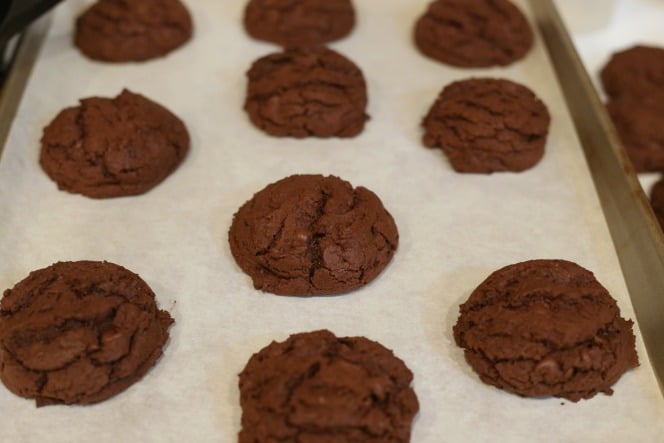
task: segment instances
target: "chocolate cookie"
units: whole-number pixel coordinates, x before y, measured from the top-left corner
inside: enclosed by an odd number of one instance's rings
[[[350,0],[249,0],[244,14],[244,26],[249,35],[257,39],[269,41],[288,47],[317,45],[339,39],[349,34],[355,25],[355,13],[354,8]]]
[[[423,54],[444,63],[460,67],[488,67],[498,65],[507,65],[525,56],[532,46],[533,40],[533,32],[527,20],[518,8],[507,0],[436,0],[429,5],[427,11],[416,22],[414,36],[416,45]]]
[[[79,106],[63,109],[44,130],[41,145],[40,164],[49,177],[58,184],[60,189],[94,198],[105,198],[132,195],[144,193],[165,179],[184,160],[189,148],[189,135],[182,121],[162,106],[140,95],[124,90],[118,97],[111,99],[97,97],[82,99]]]
[[[108,62],[137,62],[163,56],[182,45],[192,36],[192,22],[189,12],[179,0],[98,0],[76,20],[74,43],[88,58]]]
[[[590,272],[574,263],[561,260],[532,260],[508,266],[493,273],[473,291],[468,300],[460,308],[460,315],[453,329],[457,345],[463,348],[466,360],[478,374],[483,382],[526,397],[555,396],[574,401],[590,398],[599,393],[612,394],[611,386],[628,370],[639,365],[631,322],[622,318],[616,302]]]
[[[615,53],[601,71],[600,75],[605,92],[610,98],[617,98],[627,95],[633,98],[647,96],[653,91],[664,92],[664,48],[643,46],[635,46],[628,49]]]
[[[624,95],[610,100],[607,104],[607,109],[622,143],[634,167],[637,172],[656,171],[664,170],[664,126],[664,88],[660,91],[651,91],[650,95],[638,96]]]
[[[102,401],[124,390],[142,377],[155,363],[162,354],[162,348],[169,337],[168,330],[173,321],[168,312],[157,309],[154,293],[139,276],[118,265],[106,262],[81,261],[77,262],[61,262],[33,272],[11,289],[5,291],[0,306],[0,377],[7,388],[18,396],[36,399],[37,406],[53,404],[84,404]]]
[[[365,112],[367,101],[366,85],[361,71],[352,61],[334,51],[323,47],[289,49],[263,57],[254,62],[248,73],[248,86],[245,107],[253,124],[267,133],[274,136],[309,137],[353,137],[361,132],[368,117]]]
[[[637,46],[616,53],[601,71],[601,79],[608,98],[607,109],[625,149],[637,172],[656,171],[664,170],[664,133],[660,130],[664,123],[664,49],[655,47]]]
[[[662,229],[664,230],[664,178],[660,178],[653,186],[650,191],[650,200],[652,208]]]
[[[252,278],[255,288],[280,295],[325,295],[342,293],[364,286],[374,279],[389,263],[398,245],[398,232],[393,219],[374,193],[363,187],[354,188],[347,182],[333,176],[309,175],[294,175],[269,185],[257,193],[236,212],[229,233],[229,240],[232,253],[240,268]]]
[[[242,410],[242,429],[239,434],[239,443],[296,442],[393,443],[409,443],[412,421],[419,408],[417,397],[410,385],[414,376],[401,360],[380,344],[363,337],[336,338],[330,331],[322,330],[292,335],[284,343],[273,342],[252,357],[239,375],[240,399]]]
[[[442,148],[454,169],[459,172],[489,173],[500,171],[511,171],[518,172],[533,167],[543,156],[550,121],[550,117],[546,106],[526,87],[508,80],[484,78],[485,79],[471,79],[454,82],[444,88],[422,122],[425,132],[422,139],[425,146]]]

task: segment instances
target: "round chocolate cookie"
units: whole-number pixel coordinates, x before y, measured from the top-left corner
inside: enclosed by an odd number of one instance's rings
[[[242,429],[239,434],[239,443],[297,442],[390,443],[406,443],[410,441],[412,421],[419,409],[416,394],[410,386],[413,376],[402,360],[380,344],[363,337],[336,338],[330,331],[323,330],[292,335],[283,343],[273,342],[251,357],[243,371],[239,375],[240,401],[242,409]]]
[[[355,13],[354,8],[350,0],[249,0],[245,10],[244,21],[245,30],[254,38],[269,41],[288,47],[317,45],[339,39],[349,34],[355,25]]]
[[[61,262],[33,272],[11,289],[5,291],[0,306],[0,377],[7,388],[18,396],[36,399],[37,406],[53,404],[84,404],[102,401],[124,390],[142,377],[155,363],[162,354],[162,348],[168,339],[168,329],[173,322],[168,312],[157,309],[154,293],[139,276],[118,265],[106,262],[81,261],[77,262]]]
[[[623,95],[617,98],[610,99],[606,106],[621,141],[634,167],[637,172],[658,171],[664,170],[664,126],[664,88],[660,91],[653,91],[648,95],[640,96]]]
[[[635,46],[628,49],[615,53],[601,71],[600,75],[605,92],[610,98],[616,98],[628,95],[633,98],[651,95],[652,91],[664,92],[664,48],[643,46]]]
[[[189,13],[183,4],[178,0],[98,0],[76,20],[74,43],[88,58],[108,62],[137,62],[163,56],[182,45],[192,37],[192,21]]]
[[[301,296],[338,294],[364,286],[374,279],[390,262],[398,245],[398,232],[393,219],[374,193],[363,187],[354,188],[347,182],[333,176],[309,175],[294,175],[269,185],[257,193],[236,212],[229,233],[230,250],[240,268],[251,277],[255,288],[276,294]]]
[[[659,223],[664,231],[664,178],[660,178],[653,186],[650,191],[650,203]]]
[[[528,22],[519,9],[508,0],[436,0],[429,5],[427,11],[416,22],[414,36],[416,45],[423,54],[444,63],[460,67],[488,67],[498,65],[507,65],[525,56],[532,46],[533,40],[533,32]]]
[[[493,273],[475,289],[466,302],[461,305],[459,318],[453,329],[455,341],[464,351],[466,360],[485,383],[527,397],[554,396],[574,401],[590,398],[599,393],[612,394],[611,386],[628,370],[639,365],[631,322],[622,318],[615,301],[591,272],[571,262],[562,260],[532,260],[508,266]]]
[[[324,47],[290,48],[283,52],[271,54],[255,61],[248,72],[248,86],[245,108],[253,124],[267,133],[274,136],[309,137],[353,137],[361,132],[368,117],[365,112],[367,101],[366,85],[361,71],[353,62],[336,52]]]
[[[526,87],[508,80],[484,78],[485,79],[471,79],[454,82],[444,88],[422,122],[425,132],[422,139],[425,146],[442,148],[454,169],[459,172],[488,173],[500,171],[510,171],[519,172],[534,166],[543,157],[550,121],[550,117],[546,106]]]
[[[140,95],[125,90],[117,97],[112,99],[96,97],[82,99],[79,106],[63,109],[44,130],[41,145],[40,165],[49,177],[58,184],[60,189],[94,198],[105,198],[140,194],[146,192],[166,178],[184,160],[189,148],[189,135],[182,121],[165,108]]]

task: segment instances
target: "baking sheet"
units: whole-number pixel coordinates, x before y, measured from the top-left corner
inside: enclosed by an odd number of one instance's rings
[[[627,49],[637,44],[664,47],[664,3],[660,0],[586,0],[582,2],[575,0],[555,0],[572,36],[576,47],[600,95],[605,98],[599,74],[613,53]],[[662,177],[660,173],[639,173],[638,178],[644,190],[648,195],[653,184]],[[588,10],[595,11],[589,14]]]
[[[255,58],[275,50],[274,46],[250,40],[240,26],[244,1],[189,0],[196,28],[194,41],[168,57],[144,64],[110,65],[86,61],[70,44],[72,20],[90,1],[70,0],[58,8],[52,27],[21,104],[0,165],[0,288],[9,288],[31,271],[61,260],[96,259],[114,261],[140,274],[154,289],[161,307],[169,310],[176,321],[164,356],[144,379],[116,397],[95,406],[35,408],[33,403],[0,389],[0,427],[4,441],[160,441],[235,442],[240,424],[237,377],[249,357],[272,340],[283,340],[291,333],[327,328],[339,335],[364,335],[389,347],[412,368],[421,409],[413,425],[412,442],[523,441],[662,441],[664,405],[640,338],[636,340],[642,367],[627,373],[615,386],[615,394],[574,403],[559,399],[524,399],[482,384],[465,362],[451,335],[459,305],[488,274],[503,265],[534,258],[564,258],[591,269],[617,300],[625,317],[634,316],[604,219],[580,147],[540,40],[526,60],[504,69],[463,70],[447,67],[420,56],[411,43],[412,24],[428,3],[420,0],[355,1],[359,24],[351,36],[330,46],[351,57],[363,70],[368,84],[370,121],[361,136],[350,140],[274,139],[253,128],[242,110],[246,70]],[[331,173],[376,192],[395,218],[400,232],[400,246],[390,266],[369,286],[344,296],[305,299],[282,297],[257,292],[232,259],[225,237],[234,211],[264,185],[294,173]],[[193,147],[184,164],[162,184],[144,196],[99,201],[58,191],[37,165],[41,130],[60,109],[90,95],[114,96],[125,86],[167,105],[189,125]],[[465,175],[453,172],[440,151],[421,147],[419,121],[445,83],[471,76],[507,77],[528,85],[548,104],[553,119],[546,155],[537,167],[523,174]]]

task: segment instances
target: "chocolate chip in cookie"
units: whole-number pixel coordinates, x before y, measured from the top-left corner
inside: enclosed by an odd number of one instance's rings
[[[148,191],[163,180],[178,167],[185,157],[189,148],[189,135],[182,121],[165,108],[141,95],[125,90],[117,97],[112,99],[96,97],[82,99],[79,106],[63,109],[44,130],[41,145],[40,165],[49,177],[58,184],[60,189],[94,198],[105,198],[140,194]]]
[[[388,265],[398,247],[398,232],[393,219],[374,193],[363,187],[354,188],[347,182],[333,176],[309,175],[294,175],[267,186],[241,207],[235,215],[228,234],[232,254],[240,268],[252,278],[255,288],[280,295],[306,296],[344,293],[368,284]]]
[[[458,81],[450,84],[444,88],[422,122],[425,132],[422,139],[425,146],[442,148],[454,169],[459,172],[478,173],[489,173],[503,171],[521,172],[532,167],[543,157],[550,121],[550,117],[546,106],[534,93],[524,86],[507,80],[484,78]]]
[[[273,342],[252,356],[239,376],[240,402],[242,409],[242,428],[239,434],[239,443],[298,442],[393,443],[409,443],[413,419],[419,409],[417,397],[411,386],[413,375],[402,361],[381,344],[363,337],[350,337],[338,338],[327,330],[292,335],[284,342]]]
[[[154,292],[139,276],[120,266],[107,262],[80,261],[76,262],[61,262],[33,272],[11,289],[6,290],[0,304],[0,377],[7,388],[18,396],[35,399],[38,406],[53,404],[83,404],[100,402],[124,390],[141,378],[152,367],[162,354],[162,349],[169,337],[168,330],[173,321],[168,312],[157,309]]]
[[[362,72],[353,62],[335,51],[322,47],[289,48],[283,52],[271,54],[255,61],[247,73],[248,83],[245,107],[251,121],[254,125],[272,136],[311,137],[352,137],[358,135],[363,129],[368,117],[365,111],[367,100],[366,86]]]

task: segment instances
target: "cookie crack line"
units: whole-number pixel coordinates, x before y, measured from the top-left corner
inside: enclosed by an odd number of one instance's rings
[[[282,237],[283,232],[285,227],[286,217],[285,215],[281,220],[280,225],[276,233],[272,237],[272,238],[266,247],[258,250],[255,255],[258,257],[266,255],[271,252],[276,244]]]
[[[468,342],[464,342],[465,349],[474,352],[481,353],[484,358],[494,364],[503,363],[525,362],[529,361],[534,362],[540,362],[551,356],[551,355],[570,351],[583,350],[601,349],[607,353],[611,353],[615,358],[615,352],[610,348],[603,347],[591,339],[582,341],[578,343],[567,346],[560,347],[548,341],[540,339],[526,340],[530,343],[541,344],[545,346],[548,352],[543,353],[541,357],[527,357],[523,356],[517,357],[492,358],[487,355],[485,347],[479,346],[468,346]],[[498,336],[508,339],[512,337],[506,334]],[[495,338],[498,335],[488,335],[487,337]]]
[[[456,126],[445,123],[444,126],[449,130],[454,133],[460,142],[453,144],[449,142],[444,143],[441,136],[434,137],[438,145],[445,149],[468,152],[489,154],[493,156],[496,161],[504,162],[505,157],[518,156],[522,154],[539,150],[538,146],[530,146],[530,144],[524,144],[518,143],[524,147],[519,149],[514,140],[501,140],[501,144],[509,146],[510,150],[500,151],[490,148],[486,148],[477,145],[477,143],[496,141],[495,133],[500,131],[495,131],[493,136],[477,136],[470,138],[464,136]],[[535,141],[542,139],[539,136]],[[472,146],[468,145],[472,142]]]
[[[99,319],[91,319],[81,320],[77,318],[73,318],[63,319],[59,324],[39,329],[28,330],[23,332],[38,334],[39,332],[44,333],[47,331],[56,332],[66,332],[82,328],[93,330],[96,334],[97,348],[93,349],[87,349],[73,359],[62,365],[47,369],[34,369],[29,366],[16,354],[12,352],[3,344],[3,348],[7,353],[26,370],[39,374],[57,371],[67,368],[85,358],[89,360],[92,365],[96,367],[102,367],[106,366],[110,363],[112,368],[129,354],[133,348],[134,339],[138,332],[138,328],[133,332],[127,347],[128,351],[111,362],[105,363],[100,363],[93,355],[102,349],[101,345],[100,347],[102,330],[104,324],[111,324],[115,318],[120,305],[111,310],[111,312]],[[16,346],[16,349],[38,343],[47,345],[53,342],[57,337],[50,339],[39,339],[33,340],[21,346]],[[143,332],[154,323],[150,321],[148,326],[142,329]],[[69,323],[71,327],[65,326]],[[55,335],[51,333],[46,335]]]
[[[472,135],[468,134],[468,131],[463,131],[459,126],[453,123],[460,121],[467,123],[470,121],[463,117],[450,116],[446,118],[436,118],[435,120],[451,132],[453,132],[457,139],[465,145],[471,142],[486,140],[495,141],[497,137],[495,135],[503,131],[499,128],[492,128],[492,134],[485,136]],[[498,152],[494,149],[485,149],[474,145],[468,148],[474,151],[483,151],[496,154]],[[511,151],[525,151],[516,149],[515,148],[512,141],[507,141],[507,143],[512,148]],[[439,141],[440,144],[458,148],[458,146],[451,145],[450,143],[442,143]],[[506,141],[501,140],[501,144]],[[437,139],[442,138],[439,135]]]
[[[379,437],[389,435],[389,432],[386,430],[379,434],[372,432],[367,425],[340,425],[330,426],[310,424],[304,425],[293,422],[288,411],[293,403],[292,398],[296,390],[307,381],[313,379],[320,370],[321,362],[325,365],[329,365],[336,361],[340,360],[350,364],[355,367],[360,368],[364,374],[368,379],[372,378],[368,370],[360,362],[345,357],[331,350],[329,354],[321,356],[318,361],[311,365],[309,370],[296,378],[294,383],[290,384],[287,398],[282,402],[282,406],[286,412],[284,414],[284,420],[287,425],[295,430],[297,437],[304,433],[324,434],[328,435],[336,429],[339,434],[343,435],[345,431],[355,429],[360,431],[364,434],[374,437]],[[384,412],[391,424],[393,429],[397,429],[394,425],[394,418],[385,408],[380,406],[383,402],[377,401],[372,393],[369,397],[371,401],[371,405],[367,407],[365,412],[361,417],[367,417],[372,410],[378,409]],[[341,388],[347,392],[355,392],[347,386]],[[393,375],[389,373],[389,377],[395,386],[399,386],[394,381]],[[286,441],[291,441],[291,436],[283,440]],[[311,371],[312,366],[316,367],[315,371]]]
[[[75,122],[81,132],[80,147],[82,154],[86,159],[90,166],[99,167],[103,176],[109,181],[104,183],[98,183],[95,187],[114,185],[118,185],[120,182],[119,178],[108,169],[105,158],[109,150],[108,140],[104,139],[102,152],[93,152],[88,150],[87,147],[89,140],[89,130],[85,122],[85,118],[90,108],[97,108],[100,116],[101,114],[111,125],[115,124],[115,120],[111,121],[96,105],[92,105],[86,100],[80,101],[80,110],[77,114]],[[75,162],[74,158],[69,151],[66,152],[68,161]],[[89,156],[94,155],[95,159],[91,160]],[[89,188],[89,185],[84,186]]]
[[[379,236],[382,237],[388,246],[388,247],[391,253],[392,252],[396,251],[397,247],[397,245],[392,242],[382,231],[376,229],[374,232],[375,223],[373,226],[372,224],[372,234],[378,233]],[[364,270],[363,268],[363,272],[364,274]]]
[[[565,287],[560,287],[559,292],[549,293],[541,290],[537,292],[533,291],[520,296],[518,300],[511,300],[506,296],[501,297],[497,296],[489,300],[485,300],[477,301],[471,304],[467,302],[463,304],[463,312],[476,312],[492,306],[496,303],[499,303],[501,308],[513,310],[513,309],[528,306],[536,301],[541,301],[550,304],[559,304],[563,305],[567,303],[564,299],[570,294],[565,292]],[[599,291],[595,288],[588,288],[581,285],[573,286],[577,293],[583,293],[579,298],[583,301],[592,303],[597,302],[607,306],[615,307],[615,304],[611,303],[607,300],[602,303],[596,299],[602,297],[603,291]],[[513,287],[521,282],[515,281]]]
[[[247,102],[253,100],[261,102],[265,102],[274,97],[280,97],[289,92],[294,90],[301,97],[302,91],[300,90],[310,87],[319,87],[324,86],[341,92],[343,96],[347,98],[349,103],[353,103],[349,90],[360,89],[361,85],[346,84],[327,81],[316,80],[298,80],[285,86],[281,85],[275,86],[275,89],[260,94],[256,93],[249,96]],[[317,99],[305,98],[304,103],[309,102]],[[364,94],[359,95],[364,97]]]
[[[458,105],[462,105],[472,109],[477,109],[485,112],[494,117],[502,118],[509,113],[509,108],[514,108],[514,104],[517,100],[513,95],[503,93],[497,90],[492,91],[484,91],[476,96],[474,100],[468,99],[456,100],[447,106]],[[490,105],[484,103],[479,100],[490,99],[495,98],[500,99],[507,98],[509,107],[502,100],[500,104],[504,108],[508,108],[508,111],[501,111],[493,109]],[[504,96],[508,95],[508,97]]]
[[[343,61],[337,60],[333,61],[325,60],[318,56],[313,61],[314,64],[310,63],[306,64],[298,64],[298,60],[302,57],[311,56],[307,52],[302,53],[296,52],[294,53],[276,53],[268,55],[255,61],[247,74],[249,78],[254,81],[267,78],[283,71],[287,73],[296,73],[296,81],[305,76],[313,76],[317,74],[322,74],[328,76],[338,76],[343,79],[352,80],[363,80],[362,71],[354,62],[339,53],[333,53],[338,57],[343,57]],[[262,68],[261,63],[268,65]],[[332,51],[323,46],[322,48]],[[317,56],[314,52],[312,56]],[[261,66],[259,70],[257,64]]]
[[[132,335],[130,339],[130,343],[128,347],[129,351],[124,355],[110,364],[108,376],[108,382],[96,390],[80,394],[80,395],[70,403],[78,403],[84,398],[93,398],[112,386],[119,385],[142,373],[146,366],[154,357],[162,354],[162,348],[158,347],[150,352],[141,360],[135,364],[135,370],[126,376],[122,377],[112,377],[116,372],[116,366],[120,364],[131,352],[135,347],[135,338],[139,332],[137,329]],[[49,402],[62,403],[61,399],[41,395],[48,381],[48,375],[54,370],[40,372],[46,378],[39,391],[40,397],[42,397],[41,401],[48,400]],[[88,354],[78,357],[72,364],[79,362],[85,358],[94,366],[98,368],[102,368],[109,365],[99,364]],[[153,322],[158,321],[156,318],[147,327],[143,328],[141,333],[150,328]],[[66,367],[61,368],[66,370]]]
[[[311,262],[308,275],[308,283],[310,287],[317,288],[313,280],[315,274],[318,269],[324,268],[322,253],[320,249],[320,239],[326,236],[323,232],[320,233],[316,232],[316,226],[325,213],[325,209],[329,196],[322,187],[319,192],[320,194],[320,198],[316,210],[316,214],[309,225],[308,230],[311,236],[307,249],[307,255],[311,255]]]
[[[43,291],[53,283],[58,280],[59,276],[53,276],[40,283],[38,287],[33,289],[28,293],[26,297],[19,299],[21,302],[16,309],[0,309],[0,320],[6,316],[13,315],[20,312],[27,307],[31,305],[35,298],[39,296]],[[4,296],[6,297],[9,292],[5,291]]]
[[[517,358],[511,359],[490,359],[482,348],[473,351],[482,357],[497,373],[497,377],[491,377],[487,374],[482,374],[482,376],[490,377],[495,380],[499,380],[514,389],[518,389],[518,386],[509,382],[509,379],[503,377],[497,367],[499,365],[505,363],[511,364],[529,362],[536,365],[551,357],[551,353],[544,356],[540,359]],[[572,366],[568,368],[569,375],[562,377],[560,382],[552,383],[548,383],[544,381],[533,382],[533,373],[528,373],[528,380],[535,386],[538,384],[544,384],[551,387],[562,385],[578,377],[578,376],[598,372],[593,368],[586,369],[576,366]],[[613,365],[600,371],[600,376],[604,382],[608,373],[613,367]],[[617,360],[615,352],[607,350],[606,354],[611,354],[615,363]]]
[[[132,334],[129,339],[127,347],[127,352],[120,357],[112,361],[110,370],[109,377],[111,377],[117,373],[117,367],[126,357],[130,355],[135,348],[135,342],[139,334],[144,332],[158,320],[156,317],[150,324],[139,331],[139,328],[136,328]],[[138,367],[142,366],[145,362],[149,360],[151,353],[144,360],[137,364],[137,368]],[[161,352],[161,349],[158,350]]]

